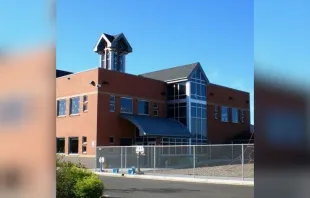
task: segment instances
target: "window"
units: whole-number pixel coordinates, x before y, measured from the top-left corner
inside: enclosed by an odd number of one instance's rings
[[[115,112],[115,96],[112,96],[111,94],[110,99],[110,112]]]
[[[56,153],[65,153],[65,138],[56,138]]]
[[[80,97],[73,97],[75,98],[70,98],[70,114],[79,114],[80,110]]]
[[[168,105],[168,117],[171,118],[172,118],[182,123],[186,126],[187,126],[187,103],[173,103]]]
[[[133,102],[131,98],[121,98],[120,104],[121,106],[120,112],[123,113],[128,113],[132,114],[133,112]]]
[[[244,110],[241,110],[241,122],[244,123]]]
[[[110,144],[114,144],[114,137],[110,136],[112,137],[109,137],[109,142]]]
[[[214,118],[217,119],[218,119],[218,105],[215,105],[214,108]]]
[[[88,137],[84,136],[82,138],[82,143],[85,144],[87,143],[87,138]]]
[[[205,78],[201,70],[199,69],[198,68],[191,78],[190,86],[191,98],[199,100],[201,100],[205,101],[206,99],[206,83],[207,83]]]
[[[153,105],[153,114],[154,116],[158,116],[158,107],[159,109],[158,103],[154,102]]]
[[[79,138],[77,137],[69,137],[69,154],[78,154],[79,142]]]
[[[232,122],[234,123],[238,123],[239,121],[239,120],[238,117],[239,119],[238,113],[238,109],[234,108],[232,108]]]
[[[228,107],[224,107],[224,105],[221,109],[221,121],[224,122],[228,122],[229,121],[228,116]]]
[[[139,100],[138,103],[138,114],[143,115],[149,115],[149,102],[147,101]]]
[[[89,96],[85,95],[83,97],[83,112],[87,112],[88,110],[88,97]]]
[[[66,114],[66,99],[60,99],[62,100],[58,100],[57,103],[57,116],[65,116]]]
[[[87,147],[88,146],[84,145],[82,147],[82,153],[85,153],[83,154],[87,153]]]

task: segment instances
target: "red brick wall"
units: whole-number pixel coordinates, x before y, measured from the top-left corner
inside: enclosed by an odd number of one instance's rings
[[[92,148],[92,140],[96,143],[97,119],[97,88],[89,83],[91,81],[98,82],[98,69],[93,69],[91,70],[59,78],[56,79],[56,99],[66,99],[66,116],[62,117],[56,117],[56,137],[65,137],[65,153],[68,154],[68,147],[69,137],[79,137],[79,154],[83,155],[82,152],[82,137],[85,136],[87,137],[87,155],[95,155],[95,148]],[[70,98],[75,96],[80,96],[80,115],[69,116]],[[88,95],[88,112],[83,112],[83,95]]]
[[[153,102],[158,102],[159,108],[159,116],[163,117],[166,116],[165,103],[166,96],[161,94],[162,92],[166,92],[166,86],[163,82],[128,74],[100,69],[99,78],[99,82],[105,81],[109,83],[103,85],[99,88],[98,107],[98,135],[97,139],[98,145],[103,146],[111,145],[109,142],[109,137],[114,136],[115,143],[112,145],[119,145],[121,137],[135,137],[135,127],[130,122],[123,119],[119,117],[120,107],[120,97],[128,97],[133,98],[133,110],[134,114],[138,114],[138,99],[141,99],[150,101],[150,115],[153,115]],[[111,94],[115,96],[115,112],[110,112],[109,99]]]
[[[228,139],[232,138],[240,133],[250,131],[250,113],[249,109],[250,107],[249,100],[250,102],[249,93],[229,88],[213,84],[209,84],[207,87],[207,96],[208,100],[207,111],[208,124],[207,122],[208,136],[208,140],[212,143],[224,143]],[[243,109],[244,111],[244,123],[241,123],[241,118],[238,123],[231,123],[231,109],[229,113],[229,122],[221,122],[221,106],[225,106],[230,108],[234,108]],[[215,105],[218,105],[218,119],[215,119],[214,113],[214,109]],[[241,116],[241,112],[239,110],[239,117]]]

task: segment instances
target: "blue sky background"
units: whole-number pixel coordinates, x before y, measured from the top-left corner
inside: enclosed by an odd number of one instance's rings
[[[137,74],[195,62],[200,62],[206,74],[211,82],[251,92],[251,103],[253,104],[253,74],[254,70],[253,21],[253,2],[246,0],[220,0],[214,1],[204,0],[182,1],[173,0],[165,1],[130,1],[126,0],[112,1],[85,1],[68,0],[57,2],[57,68],[76,72],[99,66],[99,56],[92,51],[101,33],[116,34],[123,32],[133,48],[133,52],[126,57],[126,68],[128,73]],[[253,105],[252,106],[252,119],[253,117]]]

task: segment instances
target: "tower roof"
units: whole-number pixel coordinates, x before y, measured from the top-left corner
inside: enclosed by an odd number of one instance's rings
[[[132,48],[126,38],[123,33],[118,34],[114,35],[111,35],[106,33],[102,33],[94,49],[95,52],[103,51],[104,47],[107,47],[113,48],[117,46],[117,42],[121,40],[124,41],[124,42],[126,46],[126,50],[128,53],[132,52]],[[105,45],[106,43],[106,46]]]

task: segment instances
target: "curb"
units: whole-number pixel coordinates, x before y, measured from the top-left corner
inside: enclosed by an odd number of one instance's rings
[[[254,181],[249,181],[231,180],[211,179],[191,178],[179,177],[175,177],[167,176],[169,177],[163,176],[143,175],[137,175],[119,174],[109,173],[95,172],[95,174],[103,176],[119,177],[123,177],[139,179],[161,180],[168,181],[184,182],[199,183],[219,184],[232,185],[250,186],[254,186]]]

